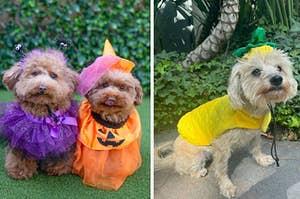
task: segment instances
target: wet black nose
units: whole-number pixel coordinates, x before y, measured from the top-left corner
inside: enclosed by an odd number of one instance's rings
[[[270,82],[273,86],[277,86],[281,85],[282,81],[283,80],[281,76],[277,75],[273,76],[270,80]]]
[[[46,91],[46,86],[42,85],[40,85],[39,88],[39,93],[42,94]]]

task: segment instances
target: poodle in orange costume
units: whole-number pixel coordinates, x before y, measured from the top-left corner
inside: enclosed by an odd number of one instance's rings
[[[141,165],[140,145],[141,131],[141,127],[139,115],[134,106],[141,104],[142,98],[142,90],[139,81],[133,77],[130,71],[134,67],[134,63],[128,60],[116,56],[110,44],[107,40],[104,49],[103,56],[99,57],[89,66],[82,71],[79,78],[79,85],[77,91],[86,98],[81,104],[79,112],[79,133],[76,146],[75,159],[73,166],[73,173],[80,175],[83,179],[83,183],[98,188],[108,190],[116,190],[120,188],[127,176],[132,175]]]

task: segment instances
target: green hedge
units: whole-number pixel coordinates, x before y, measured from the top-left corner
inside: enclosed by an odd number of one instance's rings
[[[155,56],[154,82],[154,120],[155,132],[171,128],[175,128],[179,118],[185,113],[206,102],[207,101],[226,94],[227,81],[231,68],[235,60],[230,56],[223,55],[209,62],[192,65],[189,71],[184,71],[183,67],[180,64],[184,57],[184,53],[180,55],[174,52],[168,53],[163,52]]]
[[[1,1],[0,6],[0,53],[1,61],[0,72],[10,67],[18,58],[13,53],[13,48],[16,43],[23,43],[26,49],[30,50],[34,48],[56,47],[55,42],[58,37],[62,35],[72,42],[72,46],[65,50],[70,63],[76,70],[80,72],[82,68],[93,62],[102,52],[104,41],[108,37],[116,51],[117,55],[134,61],[136,65],[133,72],[140,79],[144,89],[145,93],[149,93],[150,79],[150,2],[141,0],[115,1],[105,1],[75,0],[68,1],[64,0],[60,1],[48,0],[46,1],[22,0],[16,1]]]
[[[167,129],[175,128],[179,119],[183,114],[208,101],[226,94],[226,90],[231,69],[236,61],[234,57],[230,53],[221,55],[210,61],[205,63],[195,64],[190,67],[189,71],[184,71],[180,63],[186,55],[173,52],[169,53],[163,52],[155,56],[154,82],[154,120],[155,134]],[[298,95],[294,98],[285,104],[281,104],[276,107],[276,119],[278,123],[284,130],[286,137],[292,133],[295,135],[293,139],[299,138],[300,134],[300,98],[298,90]],[[292,32],[286,32],[276,33],[273,30],[272,38],[279,44],[279,48],[284,50],[289,53],[294,64],[294,74],[298,84],[300,81],[300,45],[299,47],[300,35]]]

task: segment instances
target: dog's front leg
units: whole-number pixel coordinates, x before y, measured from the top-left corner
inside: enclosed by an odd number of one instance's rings
[[[75,145],[73,145],[68,151],[58,157],[54,157],[41,161],[41,169],[47,172],[48,175],[56,175],[61,176],[59,175],[67,174],[71,173],[72,169],[73,162],[74,160],[74,156],[73,156],[75,148]]]
[[[265,155],[267,154],[262,153],[260,143],[260,131],[254,138],[252,142],[251,141],[250,149],[250,153],[251,153],[258,164],[264,167],[270,166],[270,165],[274,164],[275,161],[274,160],[270,155]]]
[[[214,156],[214,162],[213,160],[215,174],[217,181],[219,185],[221,194],[228,198],[232,198],[236,196],[236,191],[237,189],[235,185],[233,184],[228,175],[228,161],[231,155],[231,153],[230,148],[225,148],[224,145],[223,146],[215,147]]]
[[[9,176],[15,179],[26,179],[30,178],[35,174],[37,173],[37,162],[34,160],[28,159],[25,157],[23,157],[22,153],[16,149],[11,148],[13,147],[8,146],[6,154],[6,160],[5,167]]]

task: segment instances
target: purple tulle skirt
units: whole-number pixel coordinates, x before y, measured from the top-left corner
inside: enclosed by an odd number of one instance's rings
[[[18,103],[14,102],[5,103],[5,109],[1,108],[0,119],[0,133],[9,141],[10,145],[14,148],[20,149],[26,157],[37,159],[43,159],[47,157],[55,157],[69,150],[70,148],[76,141],[78,130],[77,122],[76,118],[77,118],[78,107],[75,101],[72,101],[71,106],[66,112],[57,111],[54,113],[56,118],[51,117],[43,118],[37,118],[23,111]],[[0,106],[4,106],[3,102]]]

